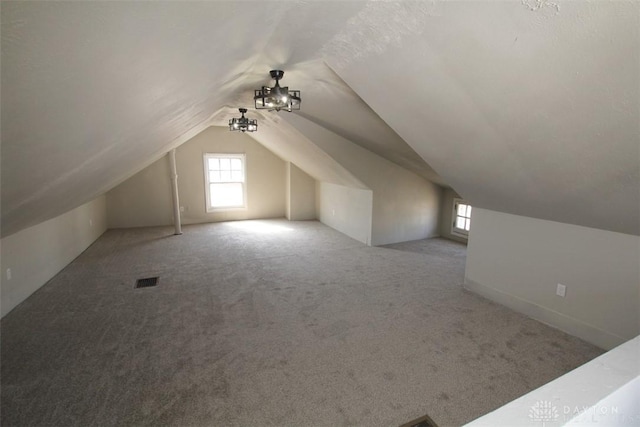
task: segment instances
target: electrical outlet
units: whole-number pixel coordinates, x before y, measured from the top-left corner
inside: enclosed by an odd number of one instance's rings
[[[184,206],[180,206],[180,212],[184,212],[185,211],[185,207]]]
[[[556,294],[561,297],[565,297],[566,293],[566,286],[562,284],[557,284],[557,287]]]
[[[93,226],[93,222],[91,218],[89,221],[90,228],[91,227]]]
[[[335,209],[332,209],[332,216],[335,216]]]
[[[11,280],[12,277],[11,268],[7,268],[6,271],[6,276],[7,280]]]

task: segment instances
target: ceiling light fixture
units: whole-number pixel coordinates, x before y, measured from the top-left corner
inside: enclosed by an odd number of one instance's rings
[[[277,81],[274,87],[263,86],[260,90],[255,90],[254,100],[256,109],[264,109],[280,111],[281,110],[285,110],[290,112],[293,110],[299,110],[301,101],[299,90],[289,90],[288,87],[280,87],[279,80],[283,77],[284,73],[282,70],[271,70],[270,73],[271,77]]]
[[[245,117],[244,115],[248,110],[245,108],[239,108],[239,110],[242,114],[242,117],[238,118],[233,118],[229,120],[229,127],[230,131],[252,132],[256,131],[258,126],[256,119],[250,119]]]

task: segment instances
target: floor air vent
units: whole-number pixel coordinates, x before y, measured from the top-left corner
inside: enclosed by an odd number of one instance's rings
[[[157,285],[159,277],[152,277],[148,278],[138,279],[135,286],[136,289],[141,288],[153,287]]]
[[[425,416],[417,419],[405,424],[404,424],[399,427],[438,427],[435,423],[430,417],[425,415]]]

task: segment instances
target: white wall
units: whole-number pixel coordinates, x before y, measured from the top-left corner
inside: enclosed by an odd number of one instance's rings
[[[438,220],[441,192],[440,187],[396,164],[302,117],[291,114],[286,120],[344,167],[373,191],[371,245],[381,245],[430,237],[438,235]],[[329,210],[321,206],[321,211],[325,213]],[[325,201],[323,196],[319,202]]]
[[[378,169],[380,173],[371,177],[373,192],[373,206],[372,245],[382,245],[433,237],[438,235],[438,216],[440,193],[439,187],[408,171],[388,161],[388,166],[394,166],[388,170],[372,167],[372,172]]]
[[[318,181],[316,187],[316,200],[317,218],[323,223],[367,245],[371,245],[372,216],[373,196],[372,191],[359,189]]]
[[[211,126],[176,149],[176,158],[180,204],[183,209],[181,219],[183,224],[262,218],[285,217],[285,193],[285,162],[247,135],[237,132],[230,132],[227,128]],[[173,218],[170,173],[168,159],[164,157],[107,193],[108,217],[109,228],[119,228],[173,224]],[[203,156],[205,152],[214,153],[246,153],[246,174],[247,208],[243,209],[213,212],[206,212],[204,183]]]
[[[288,220],[309,220],[316,219],[316,209],[315,205],[316,201],[315,193],[316,183],[314,179],[291,162],[287,162],[286,167],[287,174],[286,179],[286,203],[287,211],[286,215]]]
[[[612,348],[640,334],[640,237],[636,236],[519,216],[475,208],[467,255],[465,287],[505,305],[606,349]],[[556,296],[557,283],[567,286],[565,298]]]
[[[81,253],[106,231],[106,198],[102,196],[55,218],[25,229],[0,240],[1,252],[1,277],[0,281],[1,293],[1,315],[4,316],[54,276]],[[11,278],[8,280],[7,269],[11,269]]]
[[[106,194],[107,208],[107,222],[108,228],[118,228],[152,226],[168,225],[173,223],[171,184],[168,156],[164,156],[160,159],[111,190]]]

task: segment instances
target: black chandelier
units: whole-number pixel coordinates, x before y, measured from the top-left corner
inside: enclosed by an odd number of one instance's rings
[[[239,110],[243,115],[239,118],[233,118],[229,120],[229,127],[230,131],[252,132],[256,131],[258,126],[256,119],[250,119],[245,117],[244,115],[248,110],[245,108],[239,108]]]
[[[254,100],[256,109],[265,109],[278,111],[282,110],[291,111],[300,109],[301,99],[299,90],[289,90],[288,87],[280,87],[279,80],[283,77],[284,73],[282,70],[271,70],[270,73],[271,77],[276,80],[275,87],[270,87],[264,86],[259,90],[255,90]]]

